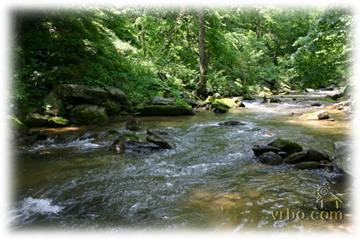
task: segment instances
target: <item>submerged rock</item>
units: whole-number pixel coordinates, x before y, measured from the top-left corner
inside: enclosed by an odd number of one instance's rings
[[[234,120],[230,120],[228,121],[220,122],[219,125],[222,126],[232,126],[241,125],[245,125],[245,123],[238,121]]]
[[[316,107],[322,106],[322,104],[317,102],[313,103],[312,102],[311,106]]]
[[[100,106],[94,105],[85,104],[81,105],[78,105],[72,108],[70,112],[70,119],[72,123],[81,124],[90,124],[103,123],[107,121],[108,117],[105,108]]]
[[[139,109],[139,111],[140,115],[145,116],[173,116],[188,115],[192,115],[194,114],[192,110],[191,106],[187,105],[149,105]]]
[[[252,148],[253,151],[256,156],[259,156],[267,152],[272,152],[277,153],[281,151],[280,148],[275,147],[267,145],[254,145]]]
[[[164,149],[171,149],[172,147],[166,140],[161,137],[158,133],[154,131],[148,130],[147,132],[148,136],[146,138],[147,141],[155,144]]]
[[[285,140],[280,138],[278,138],[276,139],[267,145],[272,146],[278,148],[280,148],[280,150],[289,154],[290,154],[302,151],[302,147],[298,144],[289,140]]]
[[[282,157],[275,153],[270,151],[263,154],[258,157],[260,162],[265,164],[272,165],[278,165],[282,163],[283,161]]]

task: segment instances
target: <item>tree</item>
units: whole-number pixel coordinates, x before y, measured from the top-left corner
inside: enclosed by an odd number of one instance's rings
[[[206,75],[207,71],[208,57],[205,50],[205,22],[204,13],[202,9],[201,8],[198,12],[199,28],[199,80],[197,92],[199,96],[206,96],[207,92],[206,85]]]

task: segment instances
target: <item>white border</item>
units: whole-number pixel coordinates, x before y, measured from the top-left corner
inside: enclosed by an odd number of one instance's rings
[[[47,1],[39,0],[19,0],[15,1],[3,0],[0,3],[1,8],[0,13],[0,55],[0,111],[1,115],[0,134],[1,139],[0,148],[1,155],[0,162],[0,181],[1,185],[0,218],[0,233],[5,237],[15,237],[38,238],[44,236],[50,236],[56,238],[60,238],[72,236],[78,238],[97,238],[105,236],[112,237],[119,236],[149,238],[166,238],[170,237],[179,238],[187,237],[194,238],[204,237],[209,238],[230,237],[230,238],[242,236],[260,238],[264,237],[269,238],[309,237],[324,238],[355,237],[359,230],[359,211],[356,204],[359,200],[359,183],[358,176],[360,163],[356,162],[360,155],[359,138],[360,134],[359,113],[358,107],[360,86],[356,84],[360,79],[359,56],[360,58],[359,48],[358,44],[360,39],[360,10],[356,0],[300,0],[291,0],[285,1],[275,0],[269,1],[254,0],[250,1],[210,0],[199,2],[192,0],[175,0],[171,1],[157,0],[125,0],[121,1],[103,0],[90,0],[86,1],[74,0],[51,0]],[[12,9],[23,8],[27,9],[72,8],[95,6],[99,7],[104,6],[115,6],[119,7],[134,6],[143,6],[166,7],[188,6],[195,7],[206,6],[211,7],[238,6],[258,6],[271,7],[275,6],[296,7],[333,7],[337,6],[348,7],[353,10],[354,21],[353,25],[354,29],[354,36],[353,41],[354,51],[353,55],[354,59],[352,80],[354,84],[353,93],[353,97],[355,104],[354,110],[355,114],[352,130],[353,136],[355,143],[353,149],[353,164],[355,179],[355,188],[353,218],[353,233],[349,234],[337,233],[333,232],[325,233],[286,232],[278,233],[274,231],[268,231],[257,233],[230,233],[189,231],[173,232],[168,232],[158,231],[142,233],[132,231],[127,233],[120,233],[105,231],[37,231],[20,233],[11,231],[9,227],[8,220],[10,175],[10,166],[11,154],[9,125],[7,119],[9,104],[8,98],[11,84],[11,58],[10,54],[11,44],[11,30],[10,13]]]

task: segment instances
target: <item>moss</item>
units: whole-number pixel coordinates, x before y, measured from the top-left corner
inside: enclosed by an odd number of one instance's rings
[[[69,120],[65,118],[57,116],[53,116],[55,117],[49,117],[48,120],[49,123],[52,124],[58,125],[65,126],[69,124]]]

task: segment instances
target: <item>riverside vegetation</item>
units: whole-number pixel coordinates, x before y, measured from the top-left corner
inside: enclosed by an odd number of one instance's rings
[[[184,227],[259,228],[346,228],[351,217],[350,202],[351,185],[349,123],[352,117],[350,86],[351,16],[346,9],[239,9],[156,9],[139,8],[135,9],[86,9],[66,11],[57,10],[33,12],[14,11],[14,66],[11,123],[13,127],[16,164],[12,224],[17,227],[48,225],[60,227],[159,227],[180,228]],[[272,210],[287,208],[306,210],[336,210],[346,213],[343,221],[295,222],[273,221]],[[342,202],[340,208],[330,196],[319,206],[315,191],[325,185]]]

